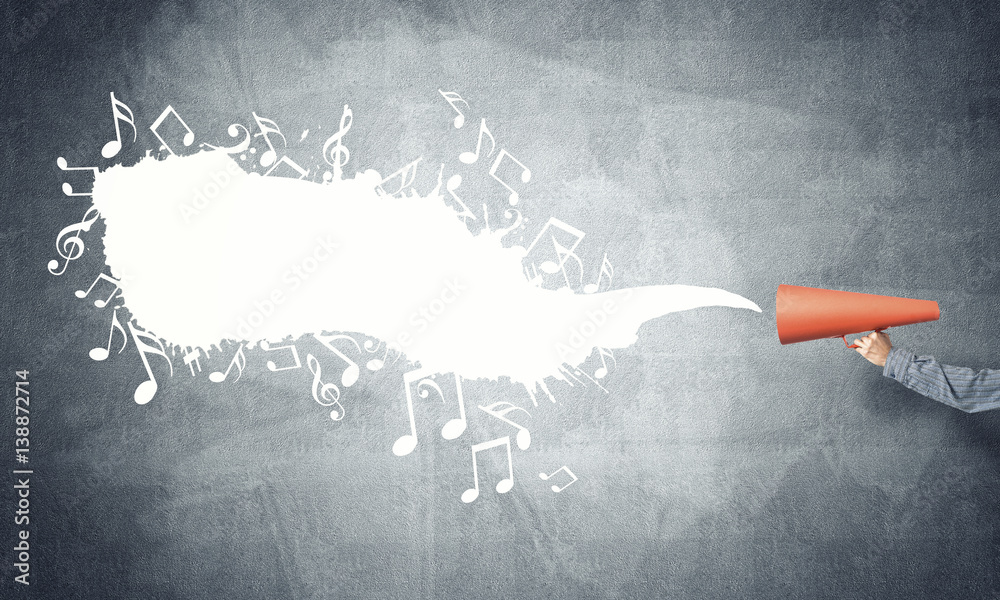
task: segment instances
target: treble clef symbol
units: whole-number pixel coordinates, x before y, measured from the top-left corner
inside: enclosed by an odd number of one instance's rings
[[[345,412],[344,408],[339,401],[340,392],[336,385],[331,383],[323,383],[321,379],[321,368],[319,362],[312,354],[307,354],[307,366],[314,376],[312,387],[312,393],[314,400],[322,406],[327,407],[335,406],[338,407],[331,411],[330,416],[332,420],[337,421],[343,419]]]
[[[341,139],[349,130],[351,126],[353,118],[353,114],[348,105],[345,104],[338,132],[326,140],[323,149],[324,160],[333,167],[333,173],[328,172],[324,173],[324,180],[328,182],[334,178],[339,180],[342,179],[342,168],[349,160],[350,154],[348,149],[342,145]]]

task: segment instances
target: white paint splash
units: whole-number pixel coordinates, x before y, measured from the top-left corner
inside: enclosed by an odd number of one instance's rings
[[[620,348],[633,344],[641,323],[664,314],[705,306],[726,306],[761,311],[752,301],[720,289],[669,284],[585,295],[541,289],[528,283],[522,270],[523,247],[503,248],[503,231],[472,234],[435,189],[428,197],[393,198],[375,190],[382,178],[373,170],[327,184],[245,174],[227,154],[217,151],[160,160],[148,157],[132,167],[114,166],[96,176],[92,200],[106,222],[105,255],[113,277],[121,280],[122,296],[138,325],[174,346],[210,348],[225,340],[276,341],[322,331],[358,332],[388,342],[431,372],[454,373],[466,379],[509,377],[532,390],[547,377],[562,378],[559,368],[579,366],[597,347]]]

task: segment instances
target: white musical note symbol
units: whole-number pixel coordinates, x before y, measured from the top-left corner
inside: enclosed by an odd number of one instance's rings
[[[307,366],[314,376],[312,387],[312,393],[314,400],[322,406],[326,407],[337,406],[330,412],[330,418],[335,421],[341,421],[345,415],[345,409],[339,401],[340,393],[336,385],[331,383],[323,383],[321,379],[321,368],[317,359],[311,353],[307,355]]]
[[[261,349],[265,352],[277,351],[287,349],[291,351],[293,362],[291,365],[283,367],[277,367],[275,362],[270,360],[266,363],[267,368],[273,372],[296,369],[301,367],[300,359],[294,344],[290,344],[285,346],[271,347],[265,339],[260,342]]]
[[[602,278],[606,273],[609,280],[609,287],[614,273],[612,265],[607,258],[607,254],[605,253],[599,274],[599,278],[595,284],[588,284],[584,287],[583,291],[588,294],[598,292]]]
[[[496,418],[518,429],[516,440],[517,445],[520,450],[526,450],[530,446],[531,438],[529,430],[527,428],[512,421],[505,416],[508,413],[517,410],[522,411],[530,417],[530,413],[526,410],[506,401],[500,401],[487,406],[478,406],[479,409]]]
[[[477,219],[476,215],[470,211],[466,205],[462,200],[455,192],[462,183],[461,175],[455,174],[449,178],[446,184],[446,189],[453,199],[461,206],[462,210],[457,216],[464,219],[466,218]]]
[[[286,165],[299,174],[298,179],[302,179],[309,175],[309,171],[303,168],[285,155],[280,158],[273,166],[264,173],[264,177],[272,176],[272,173],[282,164]]]
[[[82,290],[78,290],[74,293],[76,297],[82,299],[88,296],[89,294],[100,281],[106,281],[114,285],[114,288],[106,300],[98,299],[94,301],[94,306],[98,308],[102,308],[108,304],[113,298],[120,288],[120,282],[105,274],[101,273],[94,281],[86,291]]]
[[[524,183],[528,183],[531,177],[531,173],[529,169],[512,155],[504,149],[501,150],[489,171],[491,176],[510,192],[508,200],[511,205],[516,205],[519,200],[519,193],[499,177],[495,174],[505,156],[522,168],[520,179]]]
[[[461,110],[458,109],[457,103],[461,102],[469,108],[469,104],[456,92],[445,92],[439,89],[439,93],[443,96],[453,109],[458,113],[453,122],[454,128],[459,129],[464,125],[465,117]]]
[[[110,92],[110,96],[112,105],[116,139],[108,142],[103,146],[101,153],[104,158],[111,158],[117,155],[122,147],[120,129],[120,121],[124,121],[133,128],[133,142],[135,142],[137,135],[133,114],[129,107],[115,98],[114,92]],[[126,117],[125,111],[128,113]]]
[[[483,138],[485,136],[489,138],[491,146],[487,156],[491,156],[496,147],[495,139],[485,123],[485,119],[482,118],[475,152],[462,152],[459,156],[459,160],[466,164],[472,164],[479,160]]]
[[[250,147],[251,141],[251,135],[249,130],[241,124],[235,123],[229,126],[227,130],[228,135],[234,138],[238,137],[240,129],[244,132],[245,136],[244,140],[236,145],[229,147],[216,146],[206,143],[199,144],[201,147],[224,152],[228,154],[236,154],[244,152]]]
[[[479,497],[480,493],[480,484],[478,474],[478,470],[477,457],[479,452],[503,446],[506,448],[506,452],[508,468],[508,477],[500,480],[496,486],[497,493],[501,494],[506,493],[512,489],[514,482],[513,476],[512,459],[509,436],[498,438],[494,440],[477,444],[471,446],[473,467],[474,483],[474,487],[469,489],[462,493],[461,498],[462,502],[467,503],[471,503]]]
[[[435,390],[445,403],[445,395],[439,386],[433,380],[434,372],[428,369],[420,368],[405,373],[403,377],[405,394],[410,427],[410,433],[399,437],[394,444],[392,450],[396,456],[405,456],[412,452],[418,443],[415,421],[411,386],[415,381],[418,395],[423,399],[429,398],[428,388]],[[448,421],[442,429],[442,438],[450,440],[460,437],[467,427],[467,420],[460,376],[456,375],[456,388],[459,416]]]
[[[121,331],[123,341],[122,345],[118,352],[119,355],[127,345],[128,336],[117,317],[117,308],[115,308],[113,314],[107,349],[99,347],[95,347],[89,351],[90,358],[95,361],[101,361],[105,360],[109,357],[111,345],[115,330]]]
[[[559,472],[564,471],[572,478],[568,483],[561,487],[554,485],[550,486],[553,492],[558,493],[562,491],[577,481],[577,478],[567,466],[564,466],[551,474],[539,473],[539,477],[543,480],[547,480],[559,473]]]
[[[341,382],[344,387],[350,387],[358,380],[360,373],[360,367],[342,352],[333,346],[332,342],[340,339],[351,341],[361,354],[361,347],[353,337],[345,335],[327,335],[318,333],[313,335],[313,337],[347,364],[347,366],[341,377]]]
[[[168,105],[150,127],[150,129],[161,143],[162,147],[166,149],[171,155],[177,155],[171,148],[159,133],[158,129],[169,115],[173,115],[186,131],[183,137],[183,143],[186,147],[192,145],[194,138],[194,133],[187,125],[172,106]]]
[[[209,378],[213,383],[220,383],[226,380],[233,366],[237,366],[238,372],[235,382],[239,380],[246,365],[246,360],[243,348],[243,344],[241,343],[234,357],[224,373],[217,371],[210,373]]]
[[[567,247],[557,241],[554,233],[549,233],[558,262],[547,260],[541,262],[540,268],[544,273],[551,274],[562,272],[567,287],[570,287],[569,281],[564,269],[565,263],[569,258],[573,258],[579,263],[582,282],[582,262],[574,252],[585,235],[582,231],[552,216],[548,221],[527,249],[526,254],[530,254],[545,234],[551,229],[559,230],[573,236],[573,242]],[[534,277],[528,277],[534,284],[540,277],[536,271]],[[537,285],[542,284],[538,280]]]
[[[57,271],[60,263],[54,259],[48,262],[47,267],[50,273],[58,276],[64,273],[70,261],[79,259],[85,249],[84,241],[77,235],[69,235],[81,232],[88,232],[100,215],[96,208],[91,207],[86,212],[81,222],[67,227],[60,231],[57,237],[56,244],[57,251],[60,257],[66,260],[62,269]]]
[[[260,129],[260,133],[254,135],[254,137],[263,137],[268,148],[260,157],[260,165],[265,168],[270,166],[275,163],[277,156],[276,151],[270,139],[268,134],[274,133],[281,137],[284,144],[287,146],[287,141],[279,129],[277,124],[272,120],[258,116],[255,112],[251,112],[257,124]]]
[[[366,363],[366,367],[371,371],[377,371],[383,368],[386,360],[391,349],[390,345],[386,344],[385,351],[381,359],[373,358]],[[381,340],[376,347],[371,340],[366,340],[364,344],[365,351],[369,353],[369,354],[377,352],[382,345]],[[398,359],[397,355],[393,362]]]
[[[158,386],[146,355],[150,353],[163,357],[167,361],[172,377],[172,363],[159,339],[142,330],[138,330],[128,321],[128,326],[132,334],[133,340],[138,350],[149,379],[141,383],[134,392],[134,399],[137,404],[144,405],[150,401],[158,390]],[[156,348],[140,340],[140,336],[156,343]]]
[[[418,157],[417,159],[402,167],[392,174],[383,179],[376,188],[386,195],[391,197],[395,197],[411,186],[416,177],[418,164],[423,157]],[[399,178],[400,182],[396,190],[390,193],[385,189],[385,184],[395,178]]]
[[[603,366],[595,370],[594,376],[596,379],[600,379],[606,376],[608,372],[607,364],[605,360],[605,356],[612,359],[616,367],[617,365],[616,359],[610,351],[606,351],[602,348],[598,347],[599,355]]]
[[[63,157],[57,157],[57,164],[58,168],[64,171],[91,171],[96,179],[99,169],[96,167],[69,167],[67,160]],[[68,182],[64,182],[61,187],[63,194],[70,197],[87,196],[92,196],[92,192],[74,192],[72,185]]]
[[[196,376],[195,369],[194,371],[196,365],[200,373],[202,369],[200,363],[201,353],[200,349],[196,347],[191,352],[187,353],[183,357],[184,364],[188,365],[191,372],[192,376]],[[208,356],[207,351],[206,353],[206,359]]]
[[[350,153],[348,149],[342,145],[341,141],[343,137],[350,129],[353,119],[353,113],[347,104],[345,104],[339,126],[339,130],[325,142],[322,150],[325,162],[333,167],[333,173],[328,177],[339,180],[342,179],[342,169],[347,163],[350,157]],[[329,180],[325,173],[324,180]]]

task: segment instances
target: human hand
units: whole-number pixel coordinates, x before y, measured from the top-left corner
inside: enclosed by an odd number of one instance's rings
[[[888,354],[892,347],[890,339],[888,335],[878,330],[859,339],[854,339],[854,344],[858,346],[857,350],[865,359],[878,366],[884,366],[887,360]]]

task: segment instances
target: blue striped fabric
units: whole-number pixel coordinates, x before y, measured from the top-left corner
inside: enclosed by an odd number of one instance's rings
[[[882,374],[896,380],[905,386],[925,396],[966,412],[976,412],[1000,408],[1000,370],[992,370],[986,369],[978,371],[968,368],[943,365],[930,356],[917,356],[904,350],[891,348]]]

